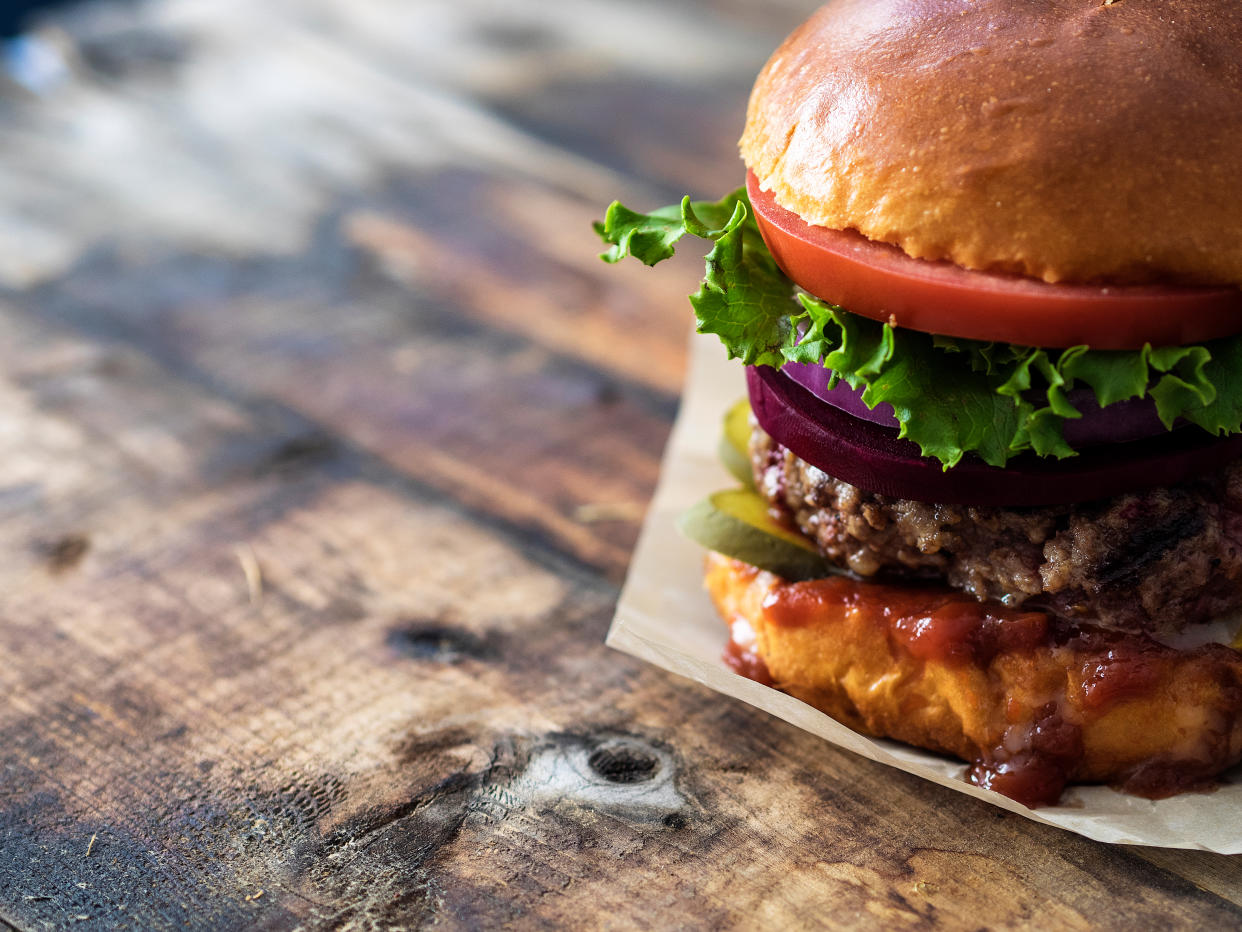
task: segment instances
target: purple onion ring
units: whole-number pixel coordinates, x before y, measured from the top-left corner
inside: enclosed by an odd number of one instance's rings
[[[1101,408],[1090,388],[1075,388],[1067,393],[1068,400],[1082,414],[1082,418],[1065,420],[1063,430],[1066,442],[1077,450],[1101,444],[1126,442],[1158,436],[1168,432],[1159,418],[1154,401],[1149,398],[1124,400]],[[817,363],[786,363],[782,370],[788,377],[825,402],[854,417],[886,428],[899,429],[892,405],[882,403],[871,409],[862,401],[862,389],[852,389],[843,379],[830,389],[831,370]],[[1040,405],[1039,399],[1033,398],[1035,404]]]
[[[1128,492],[1175,484],[1216,470],[1242,455],[1242,434],[1217,439],[1200,430],[1179,430],[1160,437],[1096,447],[1066,460],[1046,460],[1027,453],[1011,461],[1004,469],[988,466],[971,455],[946,472],[936,460],[922,456],[916,444],[896,437],[896,432],[848,415],[773,368],[761,366],[746,369],[750,401],[758,423],[772,438],[799,457],[836,478],[866,490],[891,497],[933,503],[1015,507],[1061,504],[1108,498]]]

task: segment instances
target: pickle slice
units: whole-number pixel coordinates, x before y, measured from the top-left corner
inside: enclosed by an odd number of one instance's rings
[[[682,514],[677,523],[679,529],[686,537],[707,548],[794,581],[823,577],[836,572],[819,554],[809,540],[777,523],[768,513],[766,501],[754,491],[747,489],[734,489],[714,493]]]
[[[732,475],[752,490],[755,486],[753,473],[748,450],[750,431],[749,416],[751,411],[748,398],[743,398],[729,408],[723,419],[723,431],[718,446],[718,456],[725,467]]]

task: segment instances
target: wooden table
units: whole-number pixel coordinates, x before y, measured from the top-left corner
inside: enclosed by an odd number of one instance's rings
[[[601,646],[678,402],[696,258],[651,271],[601,265],[587,225],[614,196],[640,206],[726,191],[741,179],[734,147],[750,82],[769,50],[815,3],[415,0],[158,0],[142,8],[89,7],[40,33],[51,64],[31,87],[7,86],[0,115],[0,496],[3,596],[0,630],[0,923],[13,928],[478,928],[861,927],[1218,928],[1242,925],[1242,868],[1229,857],[1099,846],[849,755],[779,722]],[[634,804],[638,785],[664,799],[663,810]]]

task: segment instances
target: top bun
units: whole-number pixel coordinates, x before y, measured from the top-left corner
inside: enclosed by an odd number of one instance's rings
[[[1242,285],[1242,4],[1232,0],[834,0],[823,7],[784,42],[764,68],[752,93],[741,151],[763,189],[810,224],[857,231],[874,240],[896,244],[911,256],[1056,281],[1136,283],[1159,281]]]

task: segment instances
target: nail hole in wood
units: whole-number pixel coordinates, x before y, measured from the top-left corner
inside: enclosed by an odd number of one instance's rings
[[[312,467],[331,459],[339,453],[339,448],[335,439],[322,431],[310,431],[284,439],[265,459],[259,467],[258,472],[285,472]]]
[[[387,644],[398,653],[417,660],[429,660],[444,663],[456,663],[468,657],[482,659],[489,653],[487,644],[477,636],[469,632],[438,624],[414,624],[390,630],[387,636]]]
[[[630,784],[648,781],[654,778],[659,768],[659,760],[654,754],[641,748],[626,744],[610,744],[597,749],[588,757],[588,766],[599,776],[609,782],[621,784]]]
[[[90,548],[90,539],[84,534],[76,533],[67,535],[45,544],[41,548],[50,570],[55,573],[60,573],[74,568],[82,559]]]

